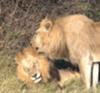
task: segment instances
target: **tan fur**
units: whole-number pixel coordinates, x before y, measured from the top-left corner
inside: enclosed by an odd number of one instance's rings
[[[33,48],[24,48],[23,51],[18,52],[16,55],[15,59],[17,64],[18,64],[17,69],[17,75],[20,80],[25,81],[30,81],[31,82],[32,81],[30,77],[32,77],[32,74],[35,74],[37,70],[37,69],[36,65],[37,67],[39,63],[39,68],[38,66],[39,69],[38,70],[41,74],[44,82],[47,82],[50,77],[48,71],[49,73],[49,68],[50,68],[48,64],[50,63],[44,62],[48,60],[43,56],[41,55],[37,55],[37,54]],[[24,70],[24,68],[31,70],[30,71],[29,73]]]
[[[18,79],[25,82],[29,85],[33,84],[32,83],[32,80],[30,76],[29,76],[27,72],[26,73],[21,65],[18,65],[17,68],[17,75]]]
[[[24,81],[28,84],[31,85],[32,83],[31,74],[30,74],[23,69],[27,67],[25,67],[26,62],[28,66],[29,64],[30,72],[32,69],[33,73],[37,72],[38,69],[35,69],[38,68],[34,66],[38,66],[39,70],[39,73],[40,71],[42,77],[42,81],[46,83],[51,79],[52,80],[56,80],[61,88],[62,87],[63,87],[65,82],[69,80],[75,79],[80,77],[79,73],[77,72],[68,71],[60,70],[58,71],[54,66],[51,61],[50,63],[49,61],[44,55],[40,54],[37,55],[36,51],[33,51],[33,49],[28,47],[29,48],[26,48],[22,51],[17,53],[16,58],[15,57],[16,61],[17,65],[18,63],[17,70],[17,74],[18,78],[22,81]],[[31,68],[30,61],[35,62],[39,65],[32,66],[35,68],[32,68]]]
[[[37,30],[35,36],[33,36],[33,38],[31,42],[34,47],[34,44],[38,52],[42,52],[46,54],[48,56],[53,59],[57,59],[62,58],[69,60],[74,64],[78,64],[82,75],[82,78],[87,88],[90,88],[90,78],[91,74],[92,62],[100,61],[100,22],[95,22],[87,17],[83,15],[77,14],[75,15],[65,16],[54,19],[52,19],[46,18],[41,21],[40,26]],[[99,78],[97,77],[96,77],[97,79]],[[96,87],[96,84],[95,85]]]
[[[60,81],[58,81],[58,83],[60,87],[64,87],[66,83],[72,81],[73,80],[80,79],[80,75],[79,72],[67,70],[59,70],[60,77]]]

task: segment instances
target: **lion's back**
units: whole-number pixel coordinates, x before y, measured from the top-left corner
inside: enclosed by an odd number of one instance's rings
[[[45,53],[49,55],[54,58],[65,58],[72,60],[72,62],[74,61],[78,62],[82,56],[85,56],[86,52],[89,51],[93,51],[92,49],[96,48],[94,47],[99,47],[99,30],[97,32],[96,29],[99,29],[99,26],[94,26],[95,22],[91,19],[84,15],[79,14],[75,14],[75,15],[64,16],[54,19],[56,20],[47,19],[43,19],[43,24],[39,23],[41,24],[38,31],[40,30],[40,33],[37,34],[35,39],[32,42],[32,43],[35,42],[33,45],[35,44],[39,49],[40,51]],[[49,28],[47,28],[47,26],[49,23]],[[91,50],[91,46],[93,47]],[[44,36],[45,33],[45,38]]]

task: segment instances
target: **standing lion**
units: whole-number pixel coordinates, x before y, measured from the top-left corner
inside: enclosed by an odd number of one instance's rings
[[[78,64],[81,72],[82,78],[87,88],[90,88],[91,84],[91,77],[92,65],[94,66],[93,75],[93,87],[95,87],[98,82],[98,66],[97,62],[100,62],[100,24],[99,22],[95,23],[94,21],[83,15],[77,14],[75,15],[65,16],[54,19],[47,18],[43,19],[40,23],[40,27],[37,30],[34,36],[33,37],[32,42],[31,40],[32,45],[35,45],[35,47],[37,50],[37,52],[41,52],[48,56],[52,59],[62,59],[60,58],[66,59],[73,63],[74,64]],[[92,63],[94,62],[95,64],[93,65]]]

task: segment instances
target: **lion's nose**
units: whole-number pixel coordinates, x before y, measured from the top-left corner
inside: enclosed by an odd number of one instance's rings
[[[35,47],[36,50],[40,49],[38,48],[40,47]]]

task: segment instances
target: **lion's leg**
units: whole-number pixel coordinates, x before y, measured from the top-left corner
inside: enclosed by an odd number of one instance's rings
[[[44,70],[41,72],[43,81],[45,83],[47,83],[50,78],[50,75],[48,69],[46,70]]]
[[[85,59],[87,60],[82,60],[80,64],[80,69],[82,78],[85,84],[87,89],[89,89],[91,85],[91,72],[92,64],[88,61],[90,60]]]
[[[97,82],[98,84],[99,76],[99,65],[100,64],[97,63],[93,64],[93,86],[92,84],[93,88],[96,88]]]

